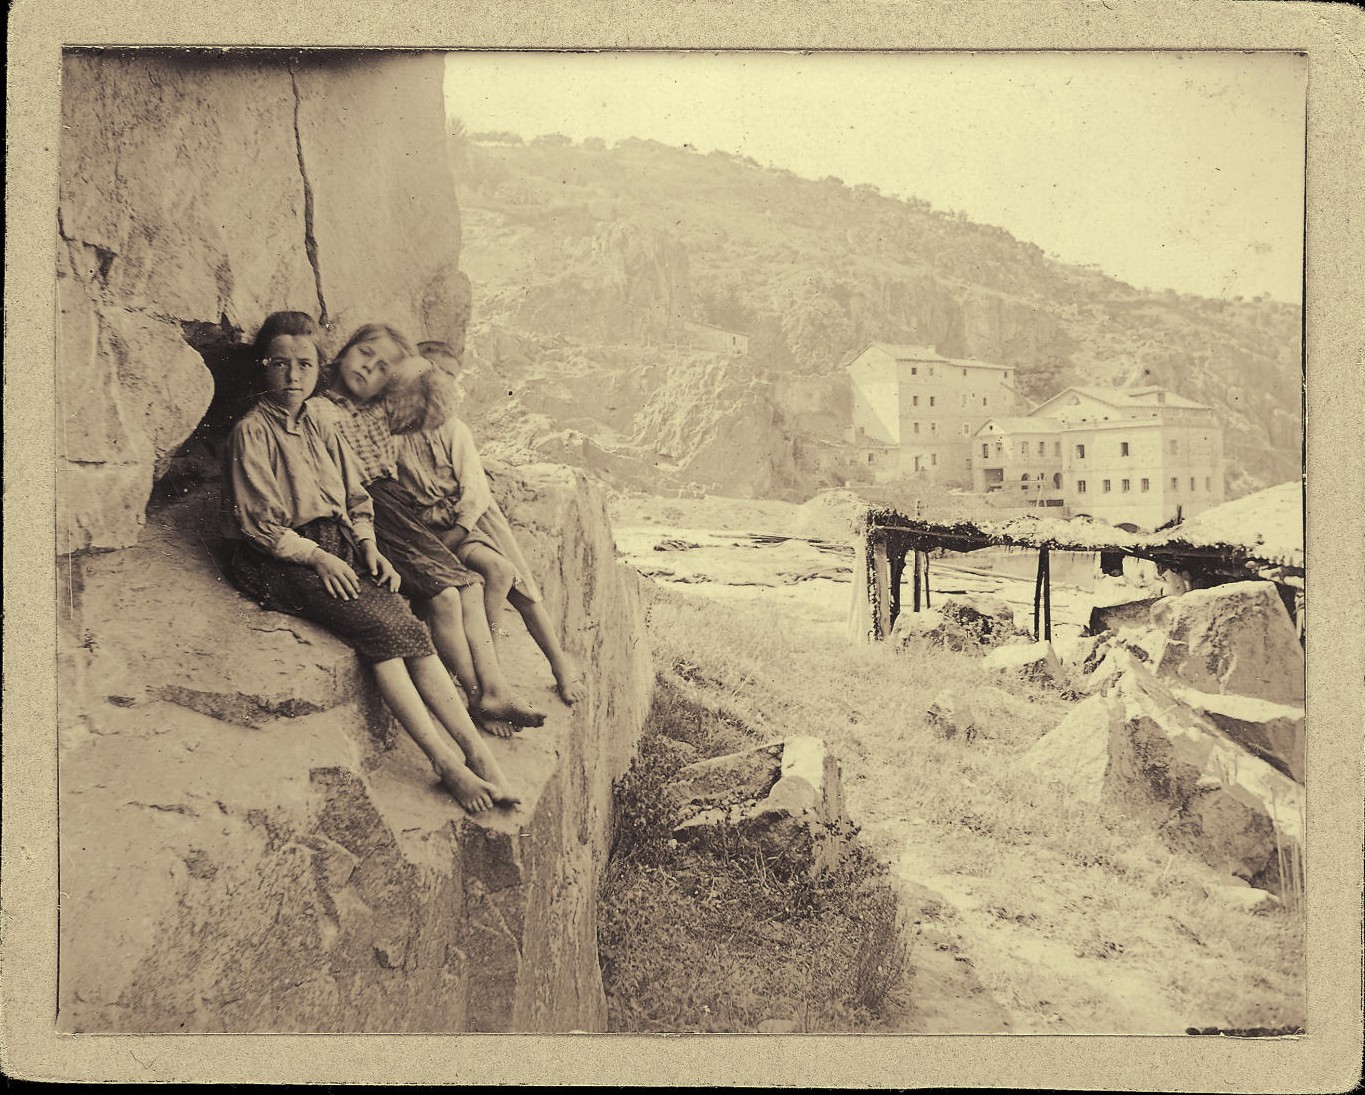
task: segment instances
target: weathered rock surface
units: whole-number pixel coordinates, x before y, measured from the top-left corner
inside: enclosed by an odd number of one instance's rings
[[[842,855],[848,827],[837,760],[820,739],[794,736],[781,742],[688,765],[678,771],[665,790],[678,818],[674,830],[676,838],[706,844],[729,834],[760,849],[769,857],[817,875],[837,864]]]
[[[468,818],[439,787],[422,754],[387,717],[349,648],[304,620],[262,611],[220,579],[211,554],[210,504],[198,497],[153,510],[142,543],[122,552],[71,557],[59,684],[62,908],[59,1022],[64,1031],[113,1032],[311,1031],[394,1032],[602,1030],[606,1019],[596,952],[596,891],[608,844],[612,781],[625,772],[648,707],[652,678],[635,578],[615,561],[601,495],[580,475],[558,467],[496,471],[495,490],[514,524],[567,648],[587,670],[588,696],[571,710],[554,700],[549,670],[512,612],[501,651],[513,682],[551,712],[545,727],[490,744],[524,801],[521,808]]]
[[[969,740],[977,735],[977,726],[972,703],[963,690],[953,688],[944,690],[935,697],[925,715],[929,724],[939,735],[950,739],[959,735]]]
[[[1301,707],[1278,704],[1243,696],[1209,694],[1186,688],[1176,688],[1172,691],[1182,701],[1198,711],[1229,737],[1300,783],[1304,782],[1305,726],[1305,710]]]
[[[1109,759],[1109,743],[1114,707],[1105,696],[1091,696],[1080,703],[1053,729],[1036,742],[1021,758],[1022,766],[1050,779],[1065,784],[1080,801],[1100,803]]]
[[[1164,642],[1155,663],[1156,674],[1206,692],[1245,695],[1284,704],[1302,704],[1304,697],[1304,655],[1295,628],[1272,582],[1252,581],[1226,584],[1159,601],[1152,609],[1152,624],[1164,633]]]
[[[1139,665],[1130,665],[1112,687],[1109,699],[1114,704],[1103,796],[1151,822],[1168,840],[1197,854],[1215,868],[1277,893],[1281,886],[1279,859],[1296,857],[1302,844],[1303,802],[1301,786],[1224,735],[1191,708],[1177,700],[1164,685]]]
[[[1015,625],[1013,608],[1002,598],[985,594],[959,595],[946,596],[937,606],[937,610],[960,627],[969,640],[983,647],[993,647],[1023,634]]]
[[[1002,646],[990,651],[984,659],[984,666],[988,669],[1017,675],[1035,681],[1055,681],[1061,673],[1061,665],[1050,642],[1044,641],[1030,643],[1015,643]]]
[[[139,51],[65,54],[58,201],[59,516],[60,552],[125,547],[137,541],[151,485],[207,409],[215,386],[199,352],[209,344],[240,342],[274,309],[296,309],[331,318],[339,327],[382,318],[413,335],[462,343],[470,290],[457,269],[460,235],[453,181],[447,168],[441,58],[436,55],[329,55],[326,61],[241,54],[203,58],[169,52]],[[394,170],[362,170],[361,165],[383,163]]]
[[[923,609],[917,613],[902,607],[893,626],[891,638],[895,645],[902,648],[920,644],[957,651],[976,649],[976,644],[970,642],[960,625],[936,609]],[[855,573],[860,572],[855,565]]]

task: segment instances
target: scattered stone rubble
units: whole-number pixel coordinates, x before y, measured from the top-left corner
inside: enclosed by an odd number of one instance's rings
[[[714,845],[731,837],[762,851],[768,857],[791,865],[815,877],[835,866],[842,857],[853,830],[844,810],[839,764],[821,739],[800,735],[768,745],[691,764],[681,769],[665,789],[676,815],[674,834],[678,840]]]

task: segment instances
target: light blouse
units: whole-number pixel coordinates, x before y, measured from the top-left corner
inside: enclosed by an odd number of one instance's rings
[[[448,529],[458,525],[470,531],[493,503],[494,499],[471,432],[465,423],[453,416],[437,428],[395,436],[399,481],[409,489],[423,508],[423,520],[432,527]]]
[[[358,464],[338,430],[339,411],[319,399],[306,401],[295,423],[283,408],[263,398],[234,427],[226,449],[224,537],[247,540],[283,561],[307,564],[320,546],[293,530],[319,518],[332,518],[350,530],[357,542],[374,539],[372,501],[363,487]]]

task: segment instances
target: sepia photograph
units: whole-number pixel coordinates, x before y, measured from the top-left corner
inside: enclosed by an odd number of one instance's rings
[[[58,255],[62,569],[60,1025],[71,1032],[1300,1033],[1304,1032],[1302,319],[1304,57],[1288,53],[771,54],[71,50],[64,59]]]
[[[1307,567],[1340,570],[1307,535],[1311,464],[1310,53],[1294,49],[567,48],[113,45],[75,40],[59,48],[53,220],[38,225],[54,258],[51,530],[55,532],[54,870],[50,1028],[72,1046],[110,1035],[748,1035],[739,1045],[802,1045],[797,1036],[993,1036],[954,1043],[1034,1047],[1065,1035],[1135,1036],[1133,1045],[1291,1046],[1314,1040],[1309,947],[1326,806],[1343,786],[1309,743],[1311,661],[1344,624]],[[1341,731],[1340,704],[1312,703],[1312,722]]]

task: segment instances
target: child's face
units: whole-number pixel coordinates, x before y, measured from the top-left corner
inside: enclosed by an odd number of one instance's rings
[[[292,413],[297,413],[307,398],[312,395],[318,382],[319,370],[317,349],[314,341],[310,336],[278,335],[270,341],[264,363],[266,396],[273,402]]]
[[[407,356],[392,338],[381,335],[371,339],[357,343],[345,351],[337,360],[337,380],[344,392],[359,402],[368,402],[382,394],[386,386],[390,367]]]

